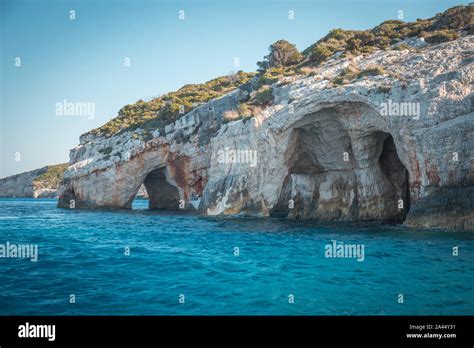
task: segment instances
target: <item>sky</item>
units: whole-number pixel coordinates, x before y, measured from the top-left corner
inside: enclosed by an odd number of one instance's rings
[[[265,55],[270,44],[280,39],[286,39],[302,50],[315,42],[333,28],[356,29],[368,29],[388,19],[398,19],[401,10],[405,21],[431,17],[449,8],[470,1],[430,0],[312,0],[196,0],[182,1],[160,0],[41,0],[0,0],[0,178],[49,165],[68,161],[70,149],[78,144],[80,135],[105,123],[116,115],[120,108],[139,99],[147,100],[164,93],[175,90],[188,83],[200,83],[237,70],[255,71],[257,62]],[[95,115],[58,115],[57,104],[65,101],[76,103],[88,103],[95,106]],[[239,66],[235,66],[237,57]]]

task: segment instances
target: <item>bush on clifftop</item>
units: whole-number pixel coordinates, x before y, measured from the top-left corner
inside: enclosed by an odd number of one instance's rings
[[[303,51],[303,53],[308,61],[314,64],[320,64],[337,52],[349,52],[355,55],[365,53],[370,53],[374,48],[382,49],[386,49],[390,46],[402,40],[413,37],[426,37],[428,43],[436,43],[454,40],[459,37],[458,31],[464,31],[469,34],[473,34],[474,5],[455,7],[437,15],[433,18],[424,20],[420,19],[414,22],[405,22],[398,20],[388,20],[384,22],[372,29],[359,31],[355,30],[333,29],[323,38]]]
[[[263,61],[256,62],[258,67],[259,67],[259,71],[263,72],[271,68],[286,67],[290,66],[295,65],[302,61],[303,57],[294,44],[291,43],[285,40],[279,40],[274,43],[268,48],[269,54],[265,56]]]
[[[255,74],[240,71],[235,74],[214,79],[202,84],[189,84],[184,86],[178,90],[153,99],[149,101],[140,100],[133,104],[127,105],[120,109],[117,116],[99,128],[92,130],[92,134],[102,134],[109,136],[125,130],[132,130],[139,127],[143,129],[158,129],[163,128],[170,123],[176,120],[180,116],[188,112],[194,108],[205,103],[214,98],[219,97],[231,91],[248,82]]]
[[[461,35],[473,35],[474,4],[454,7],[429,19],[418,19],[414,22],[404,22],[400,20],[387,20],[372,29],[358,30],[333,29],[324,37],[300,53],[294,45],[285,40],[280,40],[269,46],[269,52],[261,62],[257,62],[259,70],[258,77],[252,85],[253,92],[251,100],[245,102],[238,115],[253,115],[260,107],[271,104],[273,100],[268,89],[261,88],[280,81],[284,77],[300,74],[303,75],[316,74],[321,64],[338,52],[344,57],[370,53],[377,49],[387,49],[391,46],[409,38],[424,37],[426,42],[434,44],[457,39]],[[161,130],[167,125],[173,122],[183,114],[212,99],[223,95],[249,82],[256,74],[239,71],[233,75],[220,77],[201,84],[189,84],[174,92],[146,101],[140,100],[121,109],[116,117],[99,128],[93,130],[89,133],[110,136],[123,131],[139,128],[151,130],[156,129]],[[333,80],[334,84],[344,84],[360,77],[377,74],[383,74],[383,70],[365,71],[356,76],[351,67]],[[407,49],[408,45],[400,44],[392,48],[398,50]]]

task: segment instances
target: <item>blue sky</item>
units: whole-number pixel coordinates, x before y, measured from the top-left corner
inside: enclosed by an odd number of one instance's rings
[[[103,124],[113,117],[122,106],[140,99],[146,99],[177,89],[186,83],[198,83],[235,71],[234,58],[239,58],[241,71],[256,71],[255,62],[263,57],[271,43],[282,38],[289,40],[302,50],[322,37],[332,28],[363,29],[372,27],[387,19],[397,19],[399,10],[403,11],[406,22],[429,17],[448,8],[470,1],[426,0],[389,1],[380,0],[349,1],[335,0],[314,1],[202,0],[179,1],[139,0],[84,0],[76,1],[42,0],[0,0],[1,57],[0,177],[35,169],[47,165],[68,161],[68,150],[77,145],[80,134]],[[55,110],[56,103],[64,101],[95,103],[95,118],[91,119],[85,116],[56,116]],[[70,20],[70,10],[75,10],[76,20]],[[21,58],[21,67],[14,66],[16,57]],[[123,67],[126,56],[130,59],[130,67]],[[184,10],[185,20],[179,18],[179,10]],[[290,20],[288,15],[290,10],[294,11],[294,19]]]

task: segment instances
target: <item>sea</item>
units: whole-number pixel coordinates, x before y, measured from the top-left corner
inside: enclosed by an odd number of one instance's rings
[[[4,198],[0,200],[0,315],[317,315],[474,315],[474,233],[449,231],[437,229],[414,229],[401,226],[369,223],[326,223],[276,218],[232,217],[211,217],[182,212],[149,210],[145,200],[134,201],[132,210],[98,210],[60,209],[55,199],[34,199]],[[38,252],[35,258],[30,255],[11,252],[13,247],[34,246]]]

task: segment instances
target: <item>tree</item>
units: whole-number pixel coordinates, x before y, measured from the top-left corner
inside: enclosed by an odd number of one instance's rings
[[[264,71],[269,68],[280,67],[284,67],[291,66],[297,64],[302,61],[303,57],[301,53],[298,50],[295,45],[285,40],[279,40],[269,46],[269,54],[265,56],[263,61],[257,62],[260,71]]]

